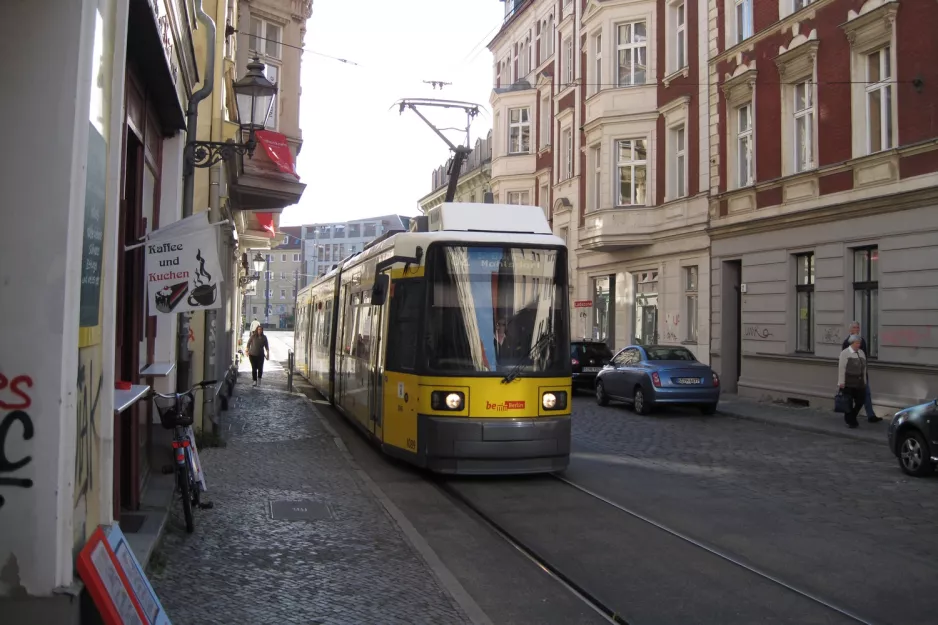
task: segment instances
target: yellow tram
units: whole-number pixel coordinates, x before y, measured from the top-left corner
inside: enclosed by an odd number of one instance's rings
[[[556,472],[567,467],[570,453],[571,373],[566,244],[553,234],[540,207],[446,202],[415,221],[420,228],[380,238],[298,293],[295,335],[295,364],[297,371],[388,454],[436,472],[462,474],[506,474]]]

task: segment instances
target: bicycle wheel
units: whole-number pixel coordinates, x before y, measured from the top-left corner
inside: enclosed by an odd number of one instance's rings
[[[191,474],[187,467],[179,467],[177,470],[177,479],[178,479],[187,533],[192,533],[194,530],[194,521],[191,494],[190,485]]]

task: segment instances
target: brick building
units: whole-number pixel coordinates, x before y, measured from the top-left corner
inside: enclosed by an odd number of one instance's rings
[[[738,386],[740,393],[828,402],[836,388],[836,360],[850,320],[859,320],[870,349],[873,404],[893,409],[935,394],[938,389],[938,171],[938,65],[938,40],[931,31],[938,22],[938,3],[909,0],[710,0],[709,57],[710,211],[712,310],[712,359],[728,390]]]
[[[573,299],[592,301],[592,319],[573,331],[606,340],[614,349],[634,342],[684,344],[706,362],[709,358],[709,282],[698,278],[709,274],[707,151],[700,143],[707,117],[706,62],[706,5],[690,1],[509,0],[504,25],[489,46],[494,58],[492,189],[496,202],[540,204],[552,219],[554,231],[568,242]]]

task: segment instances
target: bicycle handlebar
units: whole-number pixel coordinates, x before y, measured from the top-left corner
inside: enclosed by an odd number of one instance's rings
[[[202,390],[207,387],[216,384],[218,380],[206,380],[197,383],[188,390],[183,392],[163,394],[152,390],[147,394],[147,399],[151,399],[154,397],[160,397],[166,399],[174,399],[188,394],[192,394],[197,390]]]

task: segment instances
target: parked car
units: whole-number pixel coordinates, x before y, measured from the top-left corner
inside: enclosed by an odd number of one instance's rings
[[[923,477],[932,473],[938,463],[938,398],[928,402],[903,409],[895,414],[888,428],[888,443],[891,451],[897,458],[901,470],[910,476]]]
[[[580,339],[571,341],[572,386],[574,390],[585,388],[593,390],[597,374],[605,365],[609,364],[613,356],[612,351],[606,343],[593,339]]]
[[[665,345],[631,345],[617,352],[611,362],[599,372],[595,386],[597,404],[605,406],[611,399],[631,404],[638,414],[647,414],[656,406],[669,404],[698,405],[704,414],[712,414],[716,410],[720,394],[719,377],[709,366],[698,361],[691,351],[684,347]]]

